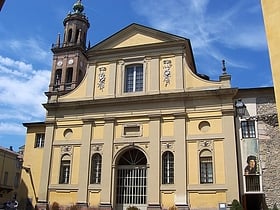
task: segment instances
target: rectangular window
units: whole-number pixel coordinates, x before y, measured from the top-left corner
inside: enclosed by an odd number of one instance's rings
[[[253,120],[248,120],[246,121],[241,121],[242,139],[243,138],[256,138],[255,125],[255,121]]]
[[[4,185],[7,186],[8,184],[8,174],[7,170],[4,174]]]
[[[127,92],[134,92],[143,91],[143,65],[141,64],[137,64],[139,65],[134,65],[126,67],[125,74],[125,86],[124,91]]]
[[[67,184],[69,183],[70,171],[70,160],[62,160],[61,165],[60,174],[60,178],[59,183],[62,184]]]
[[[137,137],[142,135],[142,130],[140,125],[136,125],[130,124],[132,125],[124,125],[123,130],[123,136],[126,137]]]
[[[174,155],[169,151],[168,151],[164,153],[162,159],[162,183],[165,184],[174,184]]]
[[[213,183],[213,175],[212,158],[210,157],[200,157],[200,180],[201,184],[209,183]]]
[[[36,136],[34,148],[40,148],[44,147],[45,135],[44,133],[37,133]]]
[[[19,187],[20,179],[20,173],[16,173],[15,176],[14,183],[14,187],[17,188]]]

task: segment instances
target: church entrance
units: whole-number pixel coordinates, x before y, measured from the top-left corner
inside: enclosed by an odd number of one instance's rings
[[[125,210],[129,207],[137,207],[138,209],[145,210],[147,207],[147,161],[146,157],[143,152],[139,150],[134,148],[127,151],[123,153],[118,162],[117,166],[116,195],[116,200],[117,210]]]

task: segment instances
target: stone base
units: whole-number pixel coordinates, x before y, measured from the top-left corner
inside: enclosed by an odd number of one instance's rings
[[[190,210],[189,206],[187,205],[189,204],[176,204],[176,206],[177,210]]]
[[[112,210],[113,209],[111,204],[103,204],[101,203],[99,207],[100,210]]]
[[[78,202],[77,204],[76,202],[76,206],[81,210],[88,210],[88,204],[86,203],[82,203]]]
[[[161,205],[159,204],[148,204],[147,210],[161,210]]]
[[[36,205],[36,209],[39,210],[48,210],[49,208],[48,203],[46,202],[41,202],[39,201]]]

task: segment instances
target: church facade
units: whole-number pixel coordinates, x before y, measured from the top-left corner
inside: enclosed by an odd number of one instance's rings
[[[185,38],[133,23],[92,47],[86,47],[87,31],[90,25],[83,11],[83,6],[79,0],[64,20],[64,36],[57,39],[57,43],[52,46],[53,62],[49,89],[46,93],[48,99],[44,106],[47,112],[45,121],[36,123],[24,123],[27,132],[23,166],[30,168],[29,174],[22,174],[28,193],[29,201],[42,210],[57,204],[63,209],[76,205],[84,209],[127,209],[132,206],[141,209],[168,209],[174,207],[178,209],[216,209],[221,208],[235,199],[239,201],[238,164],[236,146],[234,99],[238,91],[230,85],[230,75],[223,69],[218,81],[212,81],[205,75],[199,74],[196,69],[190,41]]]

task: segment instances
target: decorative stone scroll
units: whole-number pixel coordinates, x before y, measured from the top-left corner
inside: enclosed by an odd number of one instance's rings
[[[97,85],[100,90],[103,90],[105,86],[106,75],[105,74],[106,68],[104,67],[100,67],[99,70],[98,78],[98,82]]]
[[[169,83],[170,84],[171,73],[171,69],[172,63],[171,65],[171,60],[163,60],[163,74],[165,85],[166,87]]]
[[[73,151],[73,146],[68,145],[64,145],[62,146],[61,147],[61,153],[62,155],[67,154],[71,155]]]
[[[175,147],[174,146],[174,142],[162,142],[161,149],[162,147],[162,152],[169,150],[174,151]]]
[[[213,151],[213,140],[202,140],[200,141],[199,142],[199,151],[200,151],[204,149],[210,149],[208,150]]]
[[[97,152],[98,151],[102,151],[103,147],[103,145],[101,144],[93,144],[91,147],[92,151],[96,151]]]

